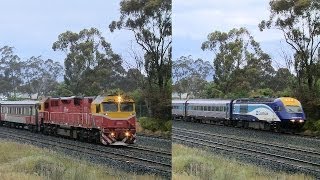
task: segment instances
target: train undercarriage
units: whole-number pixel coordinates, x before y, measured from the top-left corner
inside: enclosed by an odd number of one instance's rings
[[[13,122],[7,121],[0,121],[0,126],[5,126],[11,128],[21,129],[25,129],[36,133],[40,132],[46,135],[66,137],[84,142],[95,143],[101,143],[105,145],[126,145],[135,143],[136,137],[135,130],[123,129],[106,129],[102,130],[94,128],[90,129],[86,128],[64,126],[53,124],[45,124],[38,126],[29,124],[29,125],[22,123]]]
[[[200,123],[207,124],[211,124],[229,126],[243,128],[252,129],[256,129],[268,131],[281,132],[291,132],[295,133],[301,131],[302,127],[303,127],[304,123],[298,122],[284,121],[286,122],[277,122],[257,121],[250,121],[236,120],[232,120],[223,118],[219,118],[199,117],[195,117],[187,116],[189,117],[177,116],[173,116],[173,120],[180,120],[190,122]]]

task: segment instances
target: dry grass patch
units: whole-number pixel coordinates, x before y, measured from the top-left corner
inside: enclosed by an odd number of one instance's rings
[[[201,179],[212,180],[253,180],[275,180],[273,179],[282,180],[310,180],[315,178],[302,174],[290,174],[274,172],[273,171],[260,168],[250,165],[243,164],[235,160],[229,159],[222,157],[214,155],[212,153],[202,150],[194,148],[190,148],[179,144],[173,144],[172,150],[173,150],[172,156],[173,168],[173,179],[176,180]]]
[[[45,149],[38,148],[30,145],[22,144],[0,140],[0,180],[31,180],[50,179],[54,180],[69,179],[81,180],[112,179],[143,179],[147,180],[152,179],[161,179],[160,177],[149,175],[140,175],[132,174],[109,168],[99,165],[92,164],[83,160],[77,160],[65,155],[64,155]]]

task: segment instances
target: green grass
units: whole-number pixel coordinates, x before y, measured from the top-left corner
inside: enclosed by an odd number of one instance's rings
[[[173,150],[172,156],[173,170],[173,180],[186,180],[190,179],[195,180],[199,179],[214,180],[259,180],[271,180],[275,179],[280,180],[306,180],[313,179],[312,177],[301,174],[290,174],[275,172],[261,168],[251,165],[244,164],[232,159],[227,159],[223,157],[215,155],[209,152],[194,148],[190,148],[179,144],[173,144],[172,150]]]
[[[78,160],[65,155],[44,149],[39,148],[29,145],[0,140],[0,179],[3,180],[30,180],[47,179],[58,180],[62,179],[75,180],[85,180],[108,179],[160,179],[159,177],[148,175],[137,175],[119,171],[111,168],[107,168],[101,165],[95,165],[83,160]]]

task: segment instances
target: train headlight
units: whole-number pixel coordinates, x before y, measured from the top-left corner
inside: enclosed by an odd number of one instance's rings
[[[300,121],[299,119],[299,123],[303,123],[305,121],[301,119]]]
[[[113,132],[112,131],[110,135],[113,137],[115,137],[115,133]]]
[[[290,121],[293,123],[296,121],[292,119]]]
[[[125,132],[125,136],[128,137],[130,136],[130,132],[126,131],[128,132]]]

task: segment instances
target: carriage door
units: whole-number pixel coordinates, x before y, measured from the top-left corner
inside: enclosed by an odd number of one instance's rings
[[[230,103],[226,103],[226,105],[225,109],[226,107],[225,111],[226,115],[226,119],[229,119],[230,117],[229,104]]]

